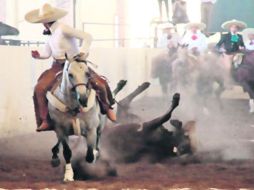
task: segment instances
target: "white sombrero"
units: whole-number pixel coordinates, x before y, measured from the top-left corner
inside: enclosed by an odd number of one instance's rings
[[[249,37],[247,37],[251,34],[253,34],[254,36],[254,28],[248,28],[244,30],[243,31],[243,35],[244,41],[250,40],[249,39]]]
[[[195,27],[199,28],[200,30],[204,30],[206,28],[206,24],[202,23],[195,22],[191,22],[191,23],[186,24],[186,28],[187,30],[192,28]]]
[[[166,28],[171,29],[175,28],[175,26],[171,23],[162,23],[164,24],[160,24],[159,27],[161,29],[168,29]]]
[[[247,26],[247,24],[245,22],[233,19],[234,20],[230,20],[225,22],[220,26],[224,29],[229,30],[229,28],[233,25],[235,25],[239,27],[240,30],[241,28],[241,30],[246,28]]]
[[[29,12],[25,15],[25,20],[31,23],[47,23],[55,21],[65,16],[68,12],[62,9],[57,8],[53,7],[49,4],[44,4],[40,9],[36,9]]]

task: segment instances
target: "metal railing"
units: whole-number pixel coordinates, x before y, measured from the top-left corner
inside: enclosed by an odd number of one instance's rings
[[[100,42],[113,42],[113,46],[111,43],[111,47],[125,47],[126,43],[132,43],[138,42],[136,43],[142,44],[146,47],[149,45],[151,48],[153,45],[153,41],[154,43],[155,38],[154,36],[148,37],[123,37],[119,35],[120,27],[129,27],[133,26],[131,24],[115,23],[111,23],[93,22],[83,22],[82,25],[83,32],[87,26],[92,27],[90,26],[109,27],[115,27],[113,28],[112,29],[112,35],[111,37],[103,38],[98,37],[94,39],[93,38],[93,43]],[[2,39],[2,43],[0,43],[0,45],[17,46],[34,46],[38,47],[45,44],[45,42],[41,41],[22,40],[6,39]],[[95,46],[96,48],[96,43]]]

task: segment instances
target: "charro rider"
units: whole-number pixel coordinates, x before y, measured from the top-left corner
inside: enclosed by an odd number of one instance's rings
[[[48,109],[46,95],[47,91],[51,89],[54,84],[56,80],[56,74],[63,70],[64,64],[66,60],[66,55],[69,57],[77,57],[82,60],[84,60],[88,57],[89,53],[89,48],[91,44],[92,40],[91,35],[85,32],[73,29],[73,28],[58,21],[61,18],[65,16],[67,12],[59,8],[53,7],[49,4],[44,4],[40,9],[36,9],[29,12],[25,15],[26,22],[35,23],[42,23],[45,28],[43,32],[44,35],[50,35],[45,45],[44,51],[32,51],[32,57],[36,59],[47,59],[53,56],[53,62],[52,67],[44,72],[40,77],[34,91],[34,102],[37,125],[37,131],[43,131],[51,129],[49,122]],[[91,83],[92,83],[93,87],[97,90],[100,101],[102,112],[106,113],[110,120],[115,121],[116,117],[111,107],[114,102],[111,92],[107,84],[104,79],[100,78],[96,73],[91,70],[91,72],[93,75]],[[77,39],[80,39],[82,42],[81,49],[78,48]]]
[[[229,31],[227,34],[223,34],[221,37],[220,41],[218,42],[216,46],[217,50],[224,53],[224,61],[225,67],[229,69],[233,60],[234,55],[241,50],[245,49],[244,48],[244,45],[243,38],[241,34],[239,34],[239,31],[243,29],[247,26],[244,22],[236,20],[229,20],[231,21],[227,21],[222,24],[222,28]]]
[[[181,41],[181,45],[187,45],[190,52],[196,55],[201,54],[205,51],[207,50],[207,46],[208,46],[206,37],[202,32],[206,27],[207,26],[203,23],[196,23],[192,22],[194,23],[188,23],[186,26],[186,30],[187,30]]]

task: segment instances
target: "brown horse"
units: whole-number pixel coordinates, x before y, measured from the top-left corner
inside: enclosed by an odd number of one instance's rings
[[[250,97],[250,113],[254,113],[254,51],[247,51],[244,56],[243,59],[242,63],[239,66],[234,72],[237,82],[239,82],[242,87],[243,87],[244,91],[248,93]]]

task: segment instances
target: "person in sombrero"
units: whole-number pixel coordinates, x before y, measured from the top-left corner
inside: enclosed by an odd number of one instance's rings
[[[227,33],[222,35],[220,40],[216,45],[216,50],[223,53],[223,61],[222,59],[225,68],[227,72],[226,81],[229,85],[231,82],[231,68],[234,57],[238,52],[245,49],[244,40],[243,42],[243,37],[239,32],[247,27],[247,24],[241,21],[233,19],[225,22],[221,25],[222,29],[226,30],[229,32]]]
[[[48,120],[49,119],[48,112],[48,108],[46,95],[47,91],[51,89],[54,84],[56,80],[56,74],[62,71],[66,60],[66,54],[68,58],[73,58],[75,57],[85,61],[89,54],[89,50],[92,40],[92,36],[88,33],[81,31],[75,29],[59,21],[58,20],[64,17],[67,13],[66,11],[55,7],[53,7],[49,4],[44,4],[40,9],[36,9],[29,12],[25,15],[25,20],[31,23],[42,23],[45,29],[43,32],[44,35],[48,35],[48,39],[45,44],[44,51],[39,51],[35,50],[31,52],[33,58],[38,59],[47,59],[51,57],[53,58],[53,63],[50,69],[46,70],[39,78],[34,90],[34,100],[35,112],[37,124],[37,131],[44,131],[52,129],[50,128]],[[106,82],[101,83],[102,79],[94,72],[92,72],[96,76],[92,78],[95,80],[99,80],[97,88],[101,100],[106,100],[101,104],[110,120],[115,121],[116,117],[112,107],[114,100],[111,93],[110,89]],[[77,39],[81,40],[82,44],[80,48],[78,46]]]
[[[186,26],[186,32],[182,39],[180,44],[183,45],[188,46],[188,48],[190,52],[196,55],[198,55],[206,51],[208,46],[206,36],[202,32],[206,27],[207,26],[203,23],[196,23],[192,22],[194,23],[188,23]]]
[[[248,28],[244,30],[243,31],[243,38],[245,46],[246,51],[253,51],[254,53],[254,28]]]
[[[157,48],[170,49],[176,49],[178,45],[179,39],[179,35],[177,34],[175,26],[171,23],[164,23],[160,25],[159,24],[159,29],[161,29],[162,33],[160,37],[158,39]]]

